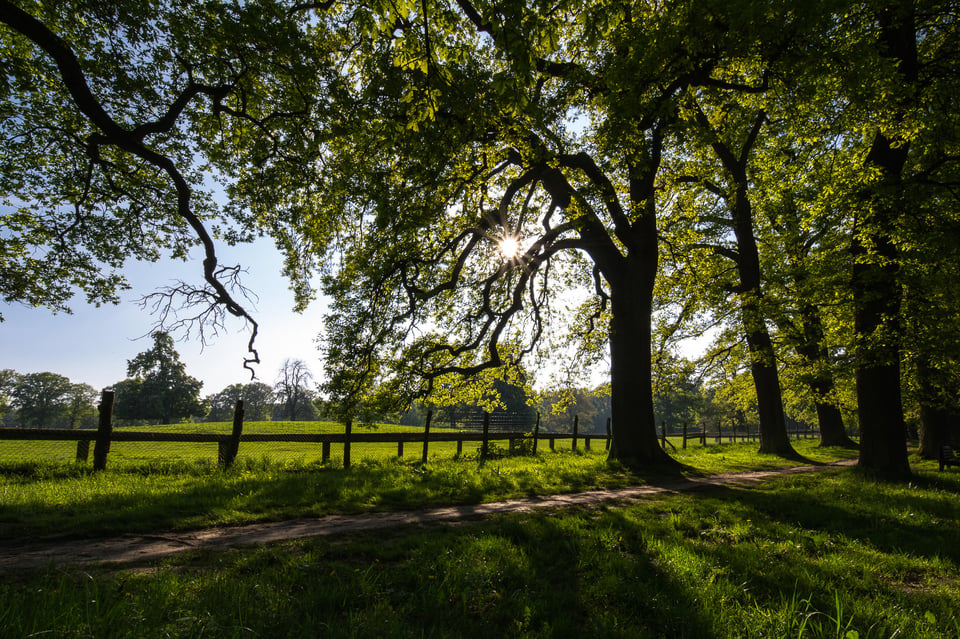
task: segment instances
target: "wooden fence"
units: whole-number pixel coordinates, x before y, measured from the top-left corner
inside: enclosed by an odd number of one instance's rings
[[[0,428],[0,440],[77,441],[76,460],[82,464],[88,461],[91,441],[94,443],[93,463],[95,471],[105,469],[111,442],[155,442],[218,443],[218,462],[224,467],[229,467],[237,457],[241,444],[274,442],[320,444],[322,463],[330,462],[332,444],[343,445],[343,467],[351,466],[351,445],[364,443],[397,444],[397,457],[403,457],[405,444],[422,444],[422,462],[427,463],[430,442],[457,442],[457,456],[462,454],[463,442],[479,442],[481,460],[490,456],[490,441],[508,441],[511,450],[515,450],[520,441],[528,442],[534,455],[541,441],[546,440],[551,450],[556,450],[557,440],[571,440],[571,449],[577,451],[581,441],[585,450],[591,450],[594,441],[602,442],[605,449],[609,450],[612,439],[610,417],[606,424],[606,434],[579,433],[579,416],[574,416],[572,433],[540,433],[539,414],[532,433],[516,431],[490,430],[490,415],[484,412],[481,432],[431,430],[432,412],[428,412],[423,432],[355,433],[349,420],[341,433],[243,433],[243,400],[237,401],[231,434],[150,432],[114,430],[112,423],[114,392],[103,391],[98,430],[40,429]],[[676,448],[671,439],[679,439],[684,450],[691,439],[706,447],[712,441],[720,445],[725,438],[731,443],[759,440],[759,433],[731,428],[724,430],[719,422],[709,433],[704,422],[699,429],[689,429],[685,422],[680,431],[667,432],[666,423],[660,423],[660,446]],[[819,432],[812,430],[795,430],[789,433],[797,438],[819,436]]]
[[[243,400],[237,401],[231,434],[150,432],[114,430],[112,423],[114,393],[104,390],[99,408],[100,416],[98,430],[40,429],[0,428],[0,440],[49,441],[77,441],[76,461],[85,464],[90,456],[90,444],[94,443],[93,462],[95,471],[105,469],[111,442],[155,442],[218,443],[218,463],[228,468],[237,457],[241,445],[245,443],[284,442],[320,444],[323,464],[331,458],[331,444],[342,444],[344,468],[351,465],[351,445],[365,443],[393,443],[397,445],[398,455],[402,458],[405,444],[422,444],[422,461],[426,463],[431,442],[457,442],[457,455],[462,454],[463,442],[480,442],[482,459],[490,456],[490,442],[507,440],[512,451],[521,440],[531,442],[532,452],[536,453],[539,441],[546,439],[552,451],[558,439],[572,439],[572,450],[578,450],[579,440],[583,441],[585,449],[590,450],[592,440],[603,440],[609,448],[609,435],[578,435],[578,419],[574,421],[573,434],[550,433],[541,436],[539,432],[539,418],[532,433],[515,431],[491,431],[489,416],[485,413],[481,432],[467,432],[431,431],[432,412],[428,412],[423,432],[377,433],[354,433],[351,421],[346,422],[342,433],[243,433]]]
[[[687,441],[692,440],[698,442],[705,447],[711,441],[721,445],[724,439],[731,443],[753,441],[758,441],[760,438],[758,430],[751,431],[749,425],[739,429],[732,426],[725,430],[719,421],[716,425],[716,430],[708,432],[706,423],[702,421],[700,429],[689,429],[688,424],[683,422],[681,432],[672,431],[668,433],[665,423],[661,423],[660,432],[661,445],[664,449],[668,445],[673,446],[669,438],[677,438],[681,440],[683,449],[687,449]],[[820,436],[819,430],[811,429],[788,429],[788,435],[796,439],[807,438],[816,438]]]

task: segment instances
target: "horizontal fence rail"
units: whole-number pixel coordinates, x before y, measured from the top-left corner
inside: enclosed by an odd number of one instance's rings
[[[323,462],[330,461],[330,444],[348,445],[353,444],[397,444],[399,457],[403,454],[403,444],[424,444],[446,442],[457,442],[457,455],[462,454],[462,443],[480,443],[486,445],[492,442],[509,441],[512,450],[519,441],[534,440],[534,435],[528,432],[511,431],[471,432],[453,432],[433,431],[426,435],[416,432],[386,433],[263,433],[241,434],[237,443],[305,443],[321,445]],[[109,443],[134,442],[217,443],[220,449],[219,457],[221,464],[226,465],[225,455],[235,440],[233,435],[225,433],[173,433],[115,430],[110,435]],[[77,461],[85,462],[88,456],[90,444],[97,441],[97,430],[42,429],[0,428],[0,440],[43,441],[77,441]],[[575,439],[572,433],[550,433],[537,436],[538,441],[547,440],[551,450],[555,450],[555,441]],[[608,440],[603,434],[579,435],[588,451],[592,440]],[[348,448],[345,452],[344,464],[349,467],[350,457]]]
[[[428,411],[423,430],[404,432],[354,432],[351,421],[344,423],[342,432],[311,433],[243,433],[243,401],[237,401],[232,433],[155,432],[134,430],[114,430],[112,423],[113,392],[104,391],[100,407],[100,423],[97,430],[0,428],[0,441],[20,441],[76,442],[76,461],[82,463],[88,462],[91,441],[94,445],[94,469],[103,470],[112,443],[126,442],[155,443],[216,443],[218,447],[218,460],[221,466],[228,467],[235,461],[242,444],[319,444],[322,463],[330,462],[332,444],[342,448],[344,468],[351,464],[351,446],[355,444],[379,445],[392,444],[396,446],[397,456],[403,458],[405,444],[422,444],[422,462],[427,463],[430,443],[456,442],[456,456],[462,455],[464,443],[480,443],[479,453],[481,460],[490,457],[490,442],[508,441],[512,453],[522,441],[526,452],[537,453],[539,443],[546,440],[551,451],[556,450],[557,441],[571,440],[569,445],[572,450],[591,450],[593,442],[601,443],[608,451],[613,441],[608,417],[605,434],[595,432],[579,433],[579,416],[573,416],[572,432],[541,432],[539,414],[531,430],[518,430],[517,426],[526,429],[528,420],[512,419],[510,415],[482,413],[459,414],[454,420],[445,415],[444,425],[431,424],[433,413]],[[691,428],[686,424],[668,429],[665,423],[660,423],[660,446],[676,450],[678,446],[685,449],[691,440],[705,446],[715,443],[752,441],[759,438],[759,433],[750,429],[731,425],[725,429],[720,422],[708,430],[706,422]],[[819,436],[819,431],[797,428],[788,433],[796,438]],[[479,430],[451,430],[456,427],[473,426]]]

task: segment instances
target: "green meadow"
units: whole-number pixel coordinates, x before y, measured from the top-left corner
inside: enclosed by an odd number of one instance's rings
[[[198,551],[149,564],[116,568],[59,566],[5,577],[0,588],[0,637],[60,637],[788,637],[960,637],[960,472],[937,472],[933,463],[915,460],[916,475],[909,483],[881,483],[851,467],[780,477],[752,487],[722,487],[656,497],[642,503],[503,515],[479,521],[398,529],[222,551]],[[482,501],[657,482],[660,476],[637,474],[607,462],[602,453],[566,450],[480,461],[473,451],[456,460],[438,455],[425,464],[395,458],[358,462],[351,469],[292,460],[246,459],[225,472],[208,460],[116,464],[97,475],[82,465],[59,463],[5,463],[0,466],[0,536],[7,545],[44,537],[86,537],[168,531],[335,513],[355,513]],[[756,444],[723,444],[677,451],[689,476],[787,465],[787,461],[755,454]],[[813,441],[800,441],[796,447],[815,464],[852,456],[849,451],[816,448]]]
[[[111,444],[109,463],[123,466],[175,462],[217,462],[218,448],[216,443],[163,442],[132,442],[116,441]],[[76,458],[77,444],[72,441],[28,441],[0,440],[0,463],[14,463],[26,461],[68,463]],[[322,449],[319,443],[293,442],[244,442],[240,447],[238,457],[260,461],[267,459],[276,462],[312,462],[322,460]],[[301,434],[344,433],[344,424],[332,422],[245,422],[243,434]],[[123,427],[117,431],[163,432],[209,434],[230,434],[233,425],[227,421],[163,425]],[[352,459],[386,459],[398,456],[398,445],[394,443],[355,443],[351,445]],[[353,433],[423,433],[423,427],[386,424],[356,424]],[[430,442],[430,455],[453,457],[457,454],[457,444],[453,442]],[[404,456],[419,460],[422,456],[422,444],[418,442],[405,442],[403,449]],[[343,461],[343,446],[335,443],[331,448],[331,459]],[[571,448],[571,436],[565,433],[556,445]],[[466,442],[462,452],[476,448],[479,444]],[[440,426],[433,428],[433,432],[458,431]],[[544,433],[541,445],[546,447],[548,434]],[[604,446],[602,441],[593,446]],[[584,445],[582,436],[579,445]]]

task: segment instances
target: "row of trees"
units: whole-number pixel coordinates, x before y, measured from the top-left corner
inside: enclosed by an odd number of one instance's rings
[[[128,378],[111,385],[116,394],[114,414],[119,423],[143,422],[174,423],[183,419],[204,419],[208,421],[230,421],[238,399],[244,399],[246,419],[251,421],[280,420],[311,420],[317,418],[316,393],[309,370],[303,360],[291,359],[285,361],[274,386],[258,382],[231,385],[214,395],[201,399],[202,382],[188,375],[169,334],[157,331],[153,336],[153,346],[127,362]],[[96,426],[98,419],[99,392],[87,384],[73,383],[64,376],[49,372],[21,374],[9,369],[0,370],[0,423],[6,426],[84,428]]]
[[[764,0],[514,3],[461,0],[312,3],[278,0],[251,3],[146,1],[31,3],[0,2],[0,54],[9,72],[0,89],[0,188],[16,210],[3,220],[4,298],[61,309],[76,288],[95,301],[115,300],[124,256],[155,260],[161,250],[182,256],[196,242],[205,250],[203,286],[179,285],[154,297],[162,317],[182,326],[219,325],[227,312],[250,322],[252,360],[257,324],[233,295],[238,268],[219,267],[208,223],[220,221],[225,242],[265,233],[276,239],[301,309],[314,293],[310,277],[319,270],[332,303],[326,322],[324,391],[332,404],[350,415],[389,396],[399,402],[472,388],[454,378],[476,379],[492,371],[507,379],[530,358],[570,358],[569,371],[608,357],[615,457],[638,464],[669,461],[656,442],[654,372],[677,338],[714,327],[720,337],[710,362],[750,374],[764,451],[792,457],[786,426],[783,374],[807,388],[829,443],[846,444],[838,395],[855,395],[862,466],[888,475],[908,475],[904,400],[909,395],[920,408],[925,452],[957,435],[960,341],[956,282],[960,251],[960,29],[953,0],[818,0],[800,4]],[[210,171],[225,184],[226,208],[204,194]],[[169,312],[177,298],[198,306],[182,320]]]
[[[0,424],[12,426],[77,428],[94,426],[97,422],[96,404],[99,398],[98,392],[87,384],[71,382],[67,377],[51,372],[20,374],[10,369],[2,369],[0,373]]]
[[[573,388],[535,392],[527,386],[497,380],[492,385],[499,399],[496,405],[480,406],[472,403],[460,402],[444,405],[432,405],[418,402],[410,409],[401,413],[378,412],[369,407],[359,413],[364,421],[423,425],[428,409],[433,410],[434,425],[457,424],[465,420],[477,423],[483,409],[491,411],[495,422],[505,420],[515,427],[531,429],[539,414],[541,430],[548,432],[569,432],[576,417],[579,421],[580,432],[605,434],[611,411],[610,387],[603,385],[593,388]],[[722,377],[723,372],[711,371],[709,354],[700,361],[679,358],[664,358],[654,372],[654,408],[656,423],[675,433],[686,423],[691,433],[704,427],[714,433],[718,425],[726,431],[758,433],[759,425],[756,394],[749,371],[734,372],[730,377]],[[798,392],[785,392],[784,397],[785,418],[790,429],[816,429],[818,425],[817,405],[814,397],[799,384],[791,384]],[[842,407],[841,428],[844,434],[856,432],[855,403],[853,397],[838,397],[837,402]],[[821,438],[824,442],[831,434],[821,432]]]

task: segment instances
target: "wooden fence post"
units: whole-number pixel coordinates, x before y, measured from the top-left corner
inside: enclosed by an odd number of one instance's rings
[[[404,443],[402,439],[397,442],[398,446],[397,451],[397,456],[398,458],[402,458],[404,453],[404,447],[403,445]]]
[[[430,427],[432,418],[432,408],[427,414],[425,424],[424,437],[422,455],[422,463],[426,465],[428,458],[428,451]]]
[[[483,417],[482,444],[481,449],[481,459],[485,460],[488,456],[489,415],[490,414],[484,410]]]
[[[722,420],[718,419],[717,426],[717,435],[716,440],[718,444],[722,444]]]
[[[532,450],[534,456],[537,454],[539,432],[541,416],[538,410],[533,436],[533,446]]]
[[[96,439],[94,453],[94,470],[100,471],[106,468],[107,457],[109,450],[112,431],[112,419],[115,397],[114,391],[103,390],[101,397],[101,402],[99,406],[99,424]]]
[[[86,463],[88,459],[89,454],[90,442],[89,440],[78,440],[77,444],[76,457],[76,463]]]
[[[666,435],[665,420],[662,420],[661,425],[661,446],[665,451],[666,445]]]
[[[229,440],[225,442],[220,442],[220,463],[224,469],[228,469],[233,463],[238,453],[242,430],[244,415],[244,401],[238,398],[235,407],[232,432]]]
[[[685,449],[687,448],[687,441],[688,427],[687,422],[683,422],[683,435],[682,448]]]
[[[330,442],[322,442],[322,464],[325,464],[329,462],[331,454],[331,446]]]
[[[351,463],[351,441],[350,441],[352,430],[352,418],[347,418],[345,425],[345,435],[344,448],[343,465],[345,469],[349,468]]]
[[[607,416],[606,425],[607,438],[606,442],[605,449],[609,451],[612,443],[612,434],[611,417]]]
[[[577,450],[577,444],[579,425],[579,416],[576,414],[574,418],[573,429],[572,450],[575,451]]]
[[[707,440],[706,421],[701,422],[701,423],[702,430],[701,428],[700,442],[701,446],[707,446]]]
[[[463,439],[458,439],[457,442],[457,450],[456,455],[458,458],[462,456],[463,443]],[[462,430],[458,432],[461,434],[464,432]]]

